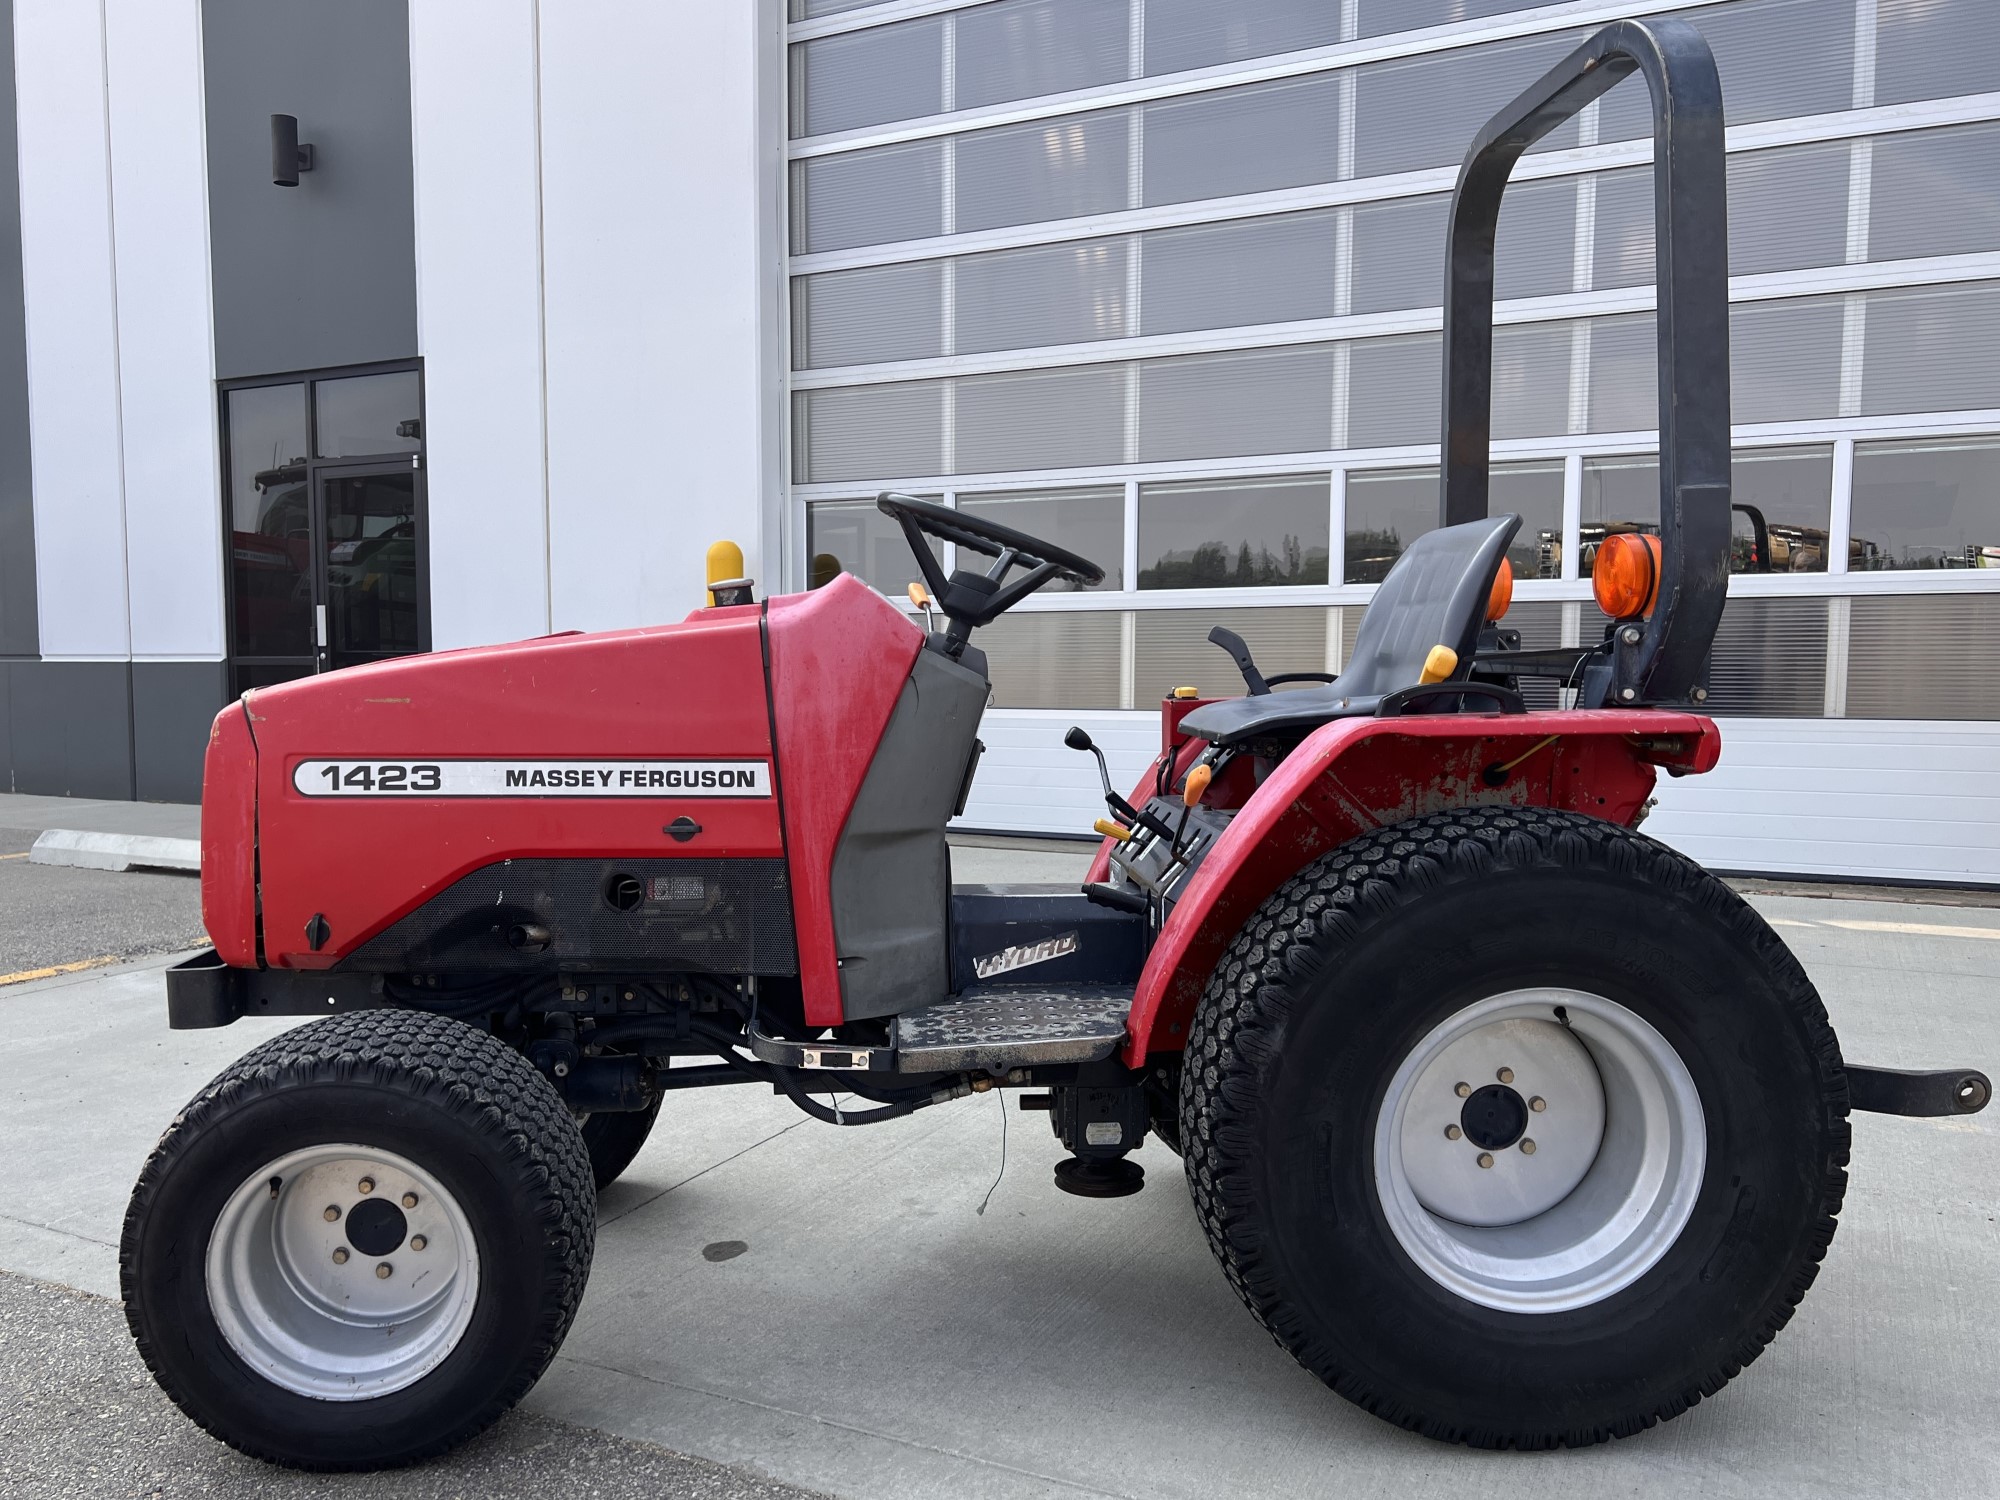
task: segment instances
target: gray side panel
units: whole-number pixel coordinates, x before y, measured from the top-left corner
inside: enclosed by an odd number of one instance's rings
[[[408,25],[406,0],[202,0],[216,369],[222,378],[412,357],[417,349]],[[314,145],[316,164],[295,189],[272,185],[269,115],[296,115],[301,141]],[[466,170],[477,171],[476,142],[467,142]]]
[[[24,297],[21,256],[12,0],[0,0],[0,656],[34,656],[39,650],[26,368]]]
[[[14,664],[0,658],[0,792],[16,792],[11,718],[12,683]]]
[[[9,716],[14,792],[130,800],[134,794],[129,663],[16,661],[4,664],[10,677]]]
[[[842,977],[844,1015],[849,1019],[879,1017],[937,1002],[949,992],[946,928],[950,880],[944,828],[951,817],[989,690],[985,678],[926,648],[919,654],[847,822],[832,867],[832,906]]]
[[[136,795],[140,801],[199,802],[203,762],[212,721],[227,700],[226,667],[223,662],[135,662],[132,666],[132,705]]]

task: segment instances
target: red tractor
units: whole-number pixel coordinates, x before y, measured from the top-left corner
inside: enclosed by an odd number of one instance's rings
[[[1722,108],[1713,59],[1690,26],[1662,19],[1602,30],[1484,129],[1463,166],[1450,218],[1442,528],[1415,541],[1381,583],[1338,680],[1275,692],[1235,639],[1245,697],[1164,703],[1160,757],[1127,799],[1106,784],[1106,839],[1084,888],[952,887],[945,829],[975,776],[989,679],[975,632],[1050,580],[1099,581],[1094,563],[1033,537],[905,496],[879,501],[907,534],[945,628],[929,631],[851,577],[758,604],[739,579],[678,625],[541,639],[365,666],[249,694],[216,718],[205,769],[202,890],[214,950],[168,974],[172,1025],[223,1026],[242,1016],[323,1016],[254,1049],[205,1088],[166,1131],[135,1188],[120,1250],[130,1328],[158,1381],[196,1422],[249,1454],[307,1468],[392,1466],[445,1450],[496,1419],[539,1378],[571,1325],[592,1259],[595,1194],[632,1160],[670,1093],[761,1083],[825,1123],[859,1127],[1000,1087],[1052,1117],[1063,1190],[1113,1198],[1143,1185],[1130,1154],[1151,1131],[1182,1156],[1195,1209],[1230,1282],[1275,1339],[1337,1392],[1403,1427],[1483,1446],[1581,1445],[1640,1430],[1719,1390],[1786,1324],[1828,1250],[1845,1186],[1850,1107],[1923,1115],[1977,1111],[1991,1091],[1979,1072],[1901,1073],[1846,1065],[1813,984],[1773,930],[1723,883],[1637,831],[1658,777],[1708,771],[1721,746],[1701,708],[1732,546]],[[1501,626],[1516,515],[1487,516],[1493,246],[1503,186],[1523,150],[1634,70],[1651,86],[1656,132],[1662,527],[1605,541],[1594,575],[1612,627],[1588,647],[1525,653]],[[1530,712],[1518,688],[1529,677],[1565,684],[1576,706]],[[945,577],[929,539],[993,560]]]

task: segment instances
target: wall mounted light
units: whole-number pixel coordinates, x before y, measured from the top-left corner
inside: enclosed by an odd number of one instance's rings
[[[314,169],[314,147],[310,144],[301,144],[298,139],[298,122],[296,117],[288,114],[271,115],[272,179],[274,186],[298,187],[300,174]]]

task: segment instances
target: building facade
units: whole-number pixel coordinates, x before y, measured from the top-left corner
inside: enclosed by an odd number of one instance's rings
[[[3,144],[0,290],[0,765],[16,790],[191,797],[208,717],[243,688],[391,654],[677,618],[697,601],[705,543],[733,535],[765,592],[804,588],[846,569],[898,598],[913,568],[870,496],[897,487],[1049,536],[1107,565],[1099,589],[1039,595],[983,633],[996,689],[968,827],[1081,830],[1097,810],[1093,768],[1059,741],[1079,721],[1135,776],[1157,734],[1150,706],[1175,684],[1234,690],[1211,625],[1240,631],[1267,670],[1338,670],[1372,589],[1409,539],[1435,523],[1443,213],[1457,163],[1479,123],[1598,23],[1627,14],[1684,16],[1711,38],[1727,97],[1737,548],[1710,696],[1728,747],[1717,773],[1664,787],[1650,829],[1720,869],[2000,883],[2000,6],[1982,0],[1002,0],[103,0],[13,0]],[[1501,226],[1496,323],[1494,505],[1520,512],[1513,624],[1529,646],[1577,643],[1602,631],[1588,576],[1602,536],[1656,523],[1650,148],[1643,86],[1628,80],[1523,160]],[[276,185],[272,115],[297,118],[296,186]]]

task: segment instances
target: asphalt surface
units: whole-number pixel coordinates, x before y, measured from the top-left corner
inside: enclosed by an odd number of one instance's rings
[[[310,1474],[278,1470],[222,1447],[182,1417],[155,1385],[134,1351],[117,1303],[0,1271],[0,1492],[14,1500],[55,1500],[59,1497],[166,1497],[253,1494],[275,1500],[316,1500],[320,1497],[392,1497],[396,1500],[571,1496],[610,1500],[798,1500],[814,1493],[660,1448],[529,1413],[515,1414],[445,1458],[396,1472],[354,1475]]]
[[[115,960],[205,946],[201,919],[198,876],[190,874],[133,871],[113,872],[31,864],[26,857],[41,829],[0,826],[0,937],[0,987],[22,974],[63,965]]]

